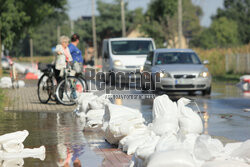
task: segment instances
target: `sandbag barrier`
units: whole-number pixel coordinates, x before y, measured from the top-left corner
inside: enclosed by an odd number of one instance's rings
[[[231,167],[243,167],[250,166],[250,140],[243,142],[233,143],[229,143],[224,146],[220,140],[212,138],[211,136],[203,134],[203,123],[201,117],[192,109],[187,105],[191,103],[190,99],[182,98],[176,102],[171,101],[167,95],[158,96],[154,101],[152,114],[153,120],[147,127],[144,123],[145,121],[140,111],[135,109],[119,105],[112,104],[109,100],[105,99],[104,95],[99,97],[91,93],[86,93],[79,98],[77,109],[74,110],[74,114],[80,119],[83,124],[84,129],[90,130],[99,127],[104,132],[104,136],[107,142],[116,145],[129,155],[134,154],[129,167],[158,167],[162,166],[167,167]]]
[[[31,149],[25,148],[24,147],[23,143],[26,138],[29,134],[30,133],[26,130],[22,130],[24,131],[19,131],[2,135],[0,137],[0,166],[22,167],[24,165],[24,161],[23,158],[27,158],[29,157],[33,158],[37,158],[43,161],[45,158],[45,147],[43,146],[36,148]]]

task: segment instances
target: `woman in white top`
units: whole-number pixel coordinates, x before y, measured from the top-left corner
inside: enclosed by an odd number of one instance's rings
[[[57,74],[60,73],[59,76],[62,77],[63,75],[63,71],[65,67],[66,69],[66,63],[69,63],[73,61],[71,60],[73,60],[68,47],[69,42],[69,38],[66,36],[61,36],[59,40],[60,44],[59,43],[56,47],[56,54],[55,69],[60,71],[56,72]]]

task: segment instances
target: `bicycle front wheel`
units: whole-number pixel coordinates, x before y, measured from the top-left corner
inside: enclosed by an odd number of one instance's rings
[[[45,73],[39,80],[38,85],[38,90],[37,90],[39,101],[44,104],[46,104],[50,99],[52,92],[53,83],[49,76],[48,77]]]
[[[66,105],[74,105],[78,99],[81,93],[85,91],[84,89],[84,85],[82,81],[78,78],[73,76],[70,76],[63,80],[59,83],[56,89],[56,95],[57,99],[61,104]]]

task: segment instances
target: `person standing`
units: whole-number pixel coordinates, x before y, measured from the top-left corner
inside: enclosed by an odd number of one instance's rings
[[[83,71],[83,59],[81,50],[77,48],[77,46],[79,43],[80,36],[76,33],[71,36],[71,42],[68,46],[69,49],[73,59],[73,69],[78,73],[84,72]]]

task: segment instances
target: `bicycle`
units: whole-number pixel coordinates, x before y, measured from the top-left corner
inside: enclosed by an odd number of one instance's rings
[[[54,71],[55,66],[51,64],[47,64],[39,63],[38,65],[38,69],[42,71],[44,73],[41,77],[38,82],[38,90],[37,90],[39,101],[44,104],[48,103],[48,102],[50,99],[54,101],[56,100],[55,93],[55,91],[57,83],[55,76],[55,69]]]
[[[64,69],[64,79],[63,79],[59,82],[55,92],[57,100],[62,104],[65,105],[75,105],[81,93],[86,92],[88,89],[87,83],[83,76],[81,75],[76,75],[75,77],[75,71],[71,69],[71,68],[67,63],[67,68]]]

